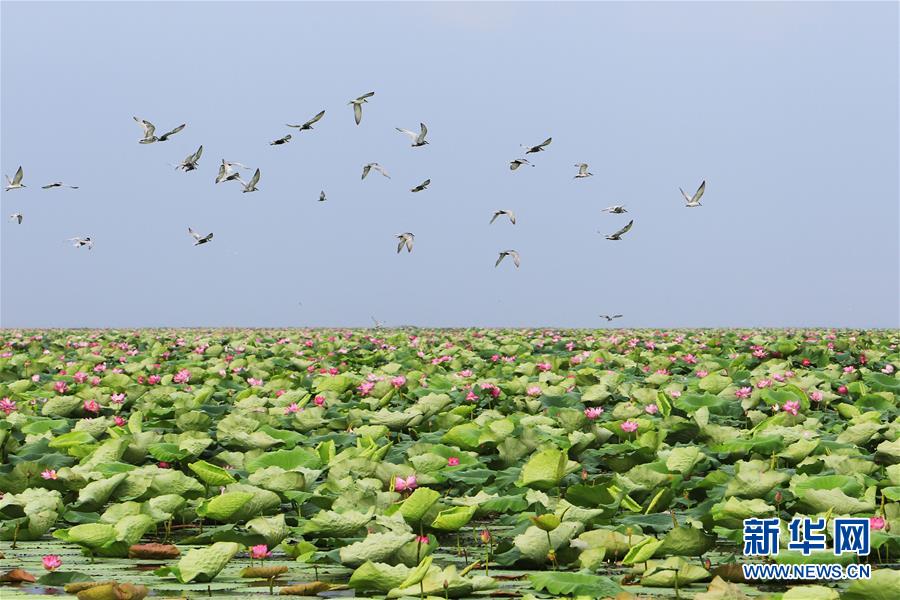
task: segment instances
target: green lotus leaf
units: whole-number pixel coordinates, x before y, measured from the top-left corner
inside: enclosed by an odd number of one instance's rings
[[[179,561],[177,565],[177,576],[181,583],[188,583],[192,581],[203,582],[208,582],[215,578],[240,549],[240,545],[233,542],[217,542],[205,548],[195,548],[188,551]]]
[[[88,484],[79,491],[78,498],[74,505],[83,511],[92,511],[97,510],[105,504],[119,485],[127,479],[127,474],[123,473],[119,473],[108,478],[96,480]]]
[[[276,466],[288,471],[301,467],[313,469],[318,468],[322,466],[320,456],[315,452],[301,447],[297,447],[291,450],[282,450],[270,451],[263,454],[256,458],[249,460],[245,466],[246,470],[251,474],[258,470],[268,467]]]
[[[291,533],[286,524],[284,513],[269,517],[257,517],[247,522],[245,526],[248,531],[264,538],[267,546],[271,548],[277,546]]]
[[[737,529],[742,528],[744,519],[754,517],[765,517],[774,514],[775,508],[760,499],[739,499],[735,497],[731,497],[726,500],[713,505],[710,510],[713,521],[724,528]]]
[[[457,531],[466,525],[472,518],[478,510],[478,506],[460,506],[441,510],[430,525],[432,529],[443,531]]]
[[[900,571],[888,568],[872,569],[871,578],[853,581],[841,596],[841,600],[893,600],[900,597]]]
[[[91,549],[99,548],[108,543],[115,541],[117,535],[117,531],[112,525],[101,523],[88,523],[74,526],[66,530],[59,530],[54,533],[54,537],[84,546]]]
[[[418,596],[421,592],[428,596],[434,596],[458,598],[470,595],[475,590],[475,580],[460,576],[455,567],[451,565],[444,569],[432,565],[428,570],[424,578],[417,584],[407,587],[400,587],[392,589],[388,594],[387,598],[400,598],[408,596]]]
[[[789,589],[781,596],[782,600],[837,600],[841,597],[837,590],[827,587],[819,585],[800,585]]]
[[[516,484],[522,487],[530,487],[543,490],[551,489],[557,486],[566,473],[567,459],[566,453],[556,449],[548,449],[534,453],[522,468],[520,477]]]
[[[477,450],[480,445],[480,440],[482,433],[482,428],[474,423],[469,422],[457,425],[451,428],[441,437],[441,441],[446,444],[456,446],[465,450]]]
[[[415,535],[410,532],[403,533],[396,532],[370,534],[363,540],[340,548],[339,552],[340,562],[347,566],[356,567],[367,561],[376,562],[383,562],[387,560],[405,544],[414,539]]]
[[[713,548],[716,542],[716,536],[707,534],[699,529],[687,526],[680,526],[670,530],[663,539],[661,544],[654,556],[658,557],[670,555],[691,556],[701,556]]]
[[[875,503],[867,500],[858,500],[846,494],[839,489],[807,489],[799,496],[799,501],[813,513],[831,511],[835,514],[846,515],[850,514],[874,512]]]
[[[302,473],[298,471],[287,471],[278,466],[273,466],[254,471],[248,478],[249,483],[274,492],[282,492],[294,490],[303,490],[306,486],[306,479]]]
[[[549,533],[550,540],[548,542],[548,533],[534,526],[528,527],[525,532],[517,536],[513,540],[514,545],[524,559],[537,564],[544,564],[552,542],[553,549],[556,550],[565,545],[584,529],[584,524],[568,521],[564,521],[555,529]]]
[[[419,487],[403,502],[400,508],[400,513],[408,522],[416,524],[420,522],[425,515],[440,498],[440,494],[429,488]]]
[[[251,496],[251,500],[240,507],[231,517],[236,522],[245,521],[257,516],[274,512],[281,506],[281,498],[274,492],[257,487],[239,483],[226,486],[226,493],[234,492],[249,493]]]
[[[115,523],[114,527],[116,534],[116,540],[130,546],[139,542],[141,538],[148,529],[153,526],[153,521],[150,516],[143,514],[137,514],[133,515],[125,516]]]
[[[647,561],[647,567],[640,580],[641,585],[651,587],[682,587],[710,578],[710,573],[700,566],[692,564],[681,557],[675,556],[660,562],[652,561]]]
[[[531,585],[537,590],[560,596],[584,596],[594,598],[612,597],[624,592],[623,588],[610,577],[601,576],[585,573],[553,572],[540,572],[527,575]]]
[[[217,521],[237,521],[233,517],[237,514],[239,510],[253,499],[253,494],[247,492],[233,491],[220,494],[202,503],[197,509],[197,513],[202,516]]]
[[[71,431],[57,436],[50,440],[48,444],[50,448],[65,450],[74,447],[87,445],[95,443],[95,439],[91,434],[86,431]]]
[[[375,563],[371,561],[367,561],[353,571],[348,583],[349,587],[359,592],[375,592],[384,594],[397,587],[407,578],[411,569],[403,565],[397,565],[393,566],[382,563]]]
[[[320,511],[304,524],[301,530],[304,536],[310,534],[314,536],[329,537],[350,537],[357,533],[371,521],[375,514],[374,507],[364,513],[356,511],[347,511],[340,513],[332,511]]]
[[[642,539],[630,548],[628,552],[622,560],[622,563],[628,565],[645,562],[655,555],[663,544],[663,541],[648,537]]]
[[[415,569],[413,569],[401,583],[396,587],[406,588],[420,583],[425,577],[432,564],[433,560],[433,556],[426,556]]]
[[[188,464],[189,469],[195,473],[206,484],[212,486],[222,486],[230,484],[236,481],[234,477],[224,469],[203,460]]]

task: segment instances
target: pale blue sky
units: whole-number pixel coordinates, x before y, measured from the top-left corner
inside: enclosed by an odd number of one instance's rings
[[[196,326],[368,325],[371,313],[390,325],[600,326],[599,313],[623,312],[622,326],[898,326],[898,5],[894,3],[361,3],[94,3],[2,2],[2,172],[10,175],[23,164],[27,189],[2,193],[2,326]],[[243,194],[235,183],[213,185],[221,157],[262,168],[259,193]],[[162,132],[184,121],[188,127],[166,143],[141,145],[133,114],[148,119]],[[554,141],[531,167],[510,173],[507,162],[550,135]],[[323,108],[328,112],[315,128],[276,148],[268,144]],[[421,120],[428,124],[430,145],[414,149],[393,127],[415,128]],[[693,191],[706,178],[703,208],[684,209],[678,187]],[[203,143],[200,170],[186,174],[171,168]],[[414,253],[397,255],[393,235],[406,230],[417,234]],[[347,101],[373,89],[359,128]],[[497,253],[508,248],[520,250],[523,266],[494,265]],[[383,164],[393,179],[373,175],[360,182],[361,166],[370,160]],[[520,222],[487,224],[495,208],[513,208]],[[96,239],[94,251],[75,250],[63,240],[82,234]],[[216,235],[209,245],[192,247],[187,226]],[[632,216],[635,228],[618,243],[602,237],[623,225]],[[574,162],[589,162],[595,177],[576,181]],[[82,189],[41,191],[41,185],[59,179]],[[629,215],[607,215],[600,208],[626,203]],[[417,195],[407,190],[430,176],[432,187]],[[25,213],[21,227],[6,220],[13,211]]]

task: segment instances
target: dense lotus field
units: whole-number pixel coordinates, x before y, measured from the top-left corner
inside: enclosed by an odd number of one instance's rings
[[[898,415],[900,336],[897,331],[698,331],[370,330],[7,331],[0,333],[0,598],[77,594],[81,600],[139,600],[143,597],[217,597],[265,594],[330,597],[415,598],[677,597],[717,600],[748,598],[900,599],[900,421]],[[783,520],[779,563],[867,561],[873,578],[863,581],[749,584],[741,579],[743,518],[775,516]],[[868,557],[824,552],[807,557],[787,547],[787,521],[804,516],[868,518],[872,550]]]

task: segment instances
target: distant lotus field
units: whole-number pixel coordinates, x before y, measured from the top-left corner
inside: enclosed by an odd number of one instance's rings
[[[2,331],[0,343],[0,598],[77,595],[80,600],[291,595],[302,597],[426,598],[685,598],[729,600],[757,597],[793,599],[900,599],[900,418],[900,332],[884,330],[566,330],[297,329],[273,330]],[[788,522],[797,516],[866,518],[872,543],[868,557],[788,549]],[[872,579],[855,581],[744,581],[741,563],[865,563],[872,566]],[[781,551],[770,559],[743,556],[743,519],[780,517]]]

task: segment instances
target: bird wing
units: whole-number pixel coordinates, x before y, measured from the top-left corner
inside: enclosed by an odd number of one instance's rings
[[[520,265],[520,256],[518,252],[516,251],[509,251],[509,253],[512,257],[515,265],[518,268]]]
[[[144,132],[144,137],[148,138],[152,137],[155,131],[155,127],[152,123],[144,119],[140,119],[134,115],[134,120],[141,126]]]
[[[59,186],[62,184],[59,182],[56,182],[42,186],[42,189],[48,189]]]
[[[185,128],[186,124],[183,123],[170,131],[165,133],[161,136],[161,139],[165,139],[179,132],[183,129]]]
[[[353,103],[354,116],[356,124],[359,125],[361,121],[362,111],[361,104],[357,103]]]
[[[493,224],[496,219],[503,214],[504,214],[504,211],[495,211],[489,223],[489,224]]]
[[[408,136],[413,140],[417,140],[418,136],[419,135],[409,130],[397,127],[396,130]]]
[[[514,226],[516,223],[516,216],[514,212],[512,211],[506,211],[506,213],[509,219]]]
[[[701,184],[691,199],[691,203],[698,203],[705,191],[705,180],[703,180]]]
[[[191,160],[191,162],[197,162],[200,158],[202,154],[203,150],[203,146],[201,145],[196,152],[192,155]]]
[[[19,185],[21,182],[23,178],[23,170],[21,166],[19,166],[14,176],[12,183],[14,185]]]
[[[375,91],[364,94],[357,98],[357,102],[373,96],[375,95]]]
[[[589,165],[585,163],[581,163],[583,164],[578,165],[579,169],[579,175],[583,175],[587,172],[588,166]]]
[[[624,316],[621,314],[616,314],[612,316],[613,319],[618,318],[620,318]]]
[[[363,168],[362,176],[361,179],[365,179],[371,169],[371,165],[366,164]]]
[[[633,220],[630,220],[623,228],[613,234],[612,233],[612,237],[617,237],[622,235],[629,231],[632,227],[633,223]]]
[[[552,136],[551,138],[547,138],[544,142],[538,145],[537,148],[542,148],[548,145],[552,142]]]
[[[427,179],[419,186],[423,189],[427,187],[431,182],[430,178],[428,179]]]
[[[191,228],[190,226],[188,229],[189,234],[196,240],[194,241],[198,241],[200,240],[202,236]]]
[[[388,178],[390,178],[390,177],[387,173],[384,168],[376,163],[371,166],[374,168],[378,171],[384,176]]]
[[[497,260],[495,263],[495,267],[499,266],[499,264],[500,264],[507,254],[506,252],[500,252]]]
[[[510,162],[510,170],[515,170],[519,167],[521,163],[516,160],[514,160]]]
[[[224,163],[220,165],[217,177],[216,178],[216,183],[220,183],[226,176],[227,169],[225,164]]]
[[[325,110],[322,110],[305,124],[306,126],[310,126],[320,120],[325,114]]]
[[[684,199],[687,203],[690,203],[691,202],[691,198],[685,193],[683,189],[679,187],[679,191],[680,191]]]
[[[426,125],[424,123],[420,122],[420,128],[421,128],[420,132],[416,138],[416,142],[421,144],[424,140],[428,130],[427,129]]]
[[[213,239],[214,234],[212,232],[205,236],[204,241],[208,241],[207,242]]]
[[[321,201],[325,201],[326,199],[326,195],[324,191],[321,191],[320,194],[319,200]]]
[[[400,253],[404,246],[406,242],[406,240],[405,236],[401,235],[400,235],[396,237],[400,240],[397,248],[397,253]]]
[[[254,174],[249,183],[249,187],[252,188],[256,186],[256,185],[259,181],[261,173],[260,174],[260,169],[257,168]]]

